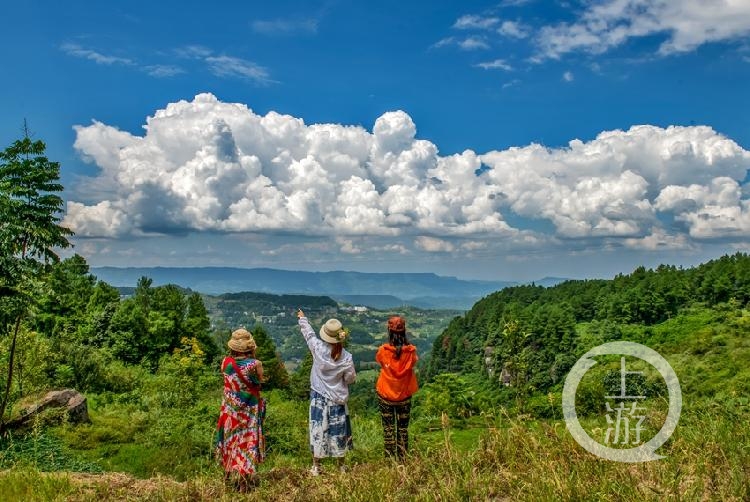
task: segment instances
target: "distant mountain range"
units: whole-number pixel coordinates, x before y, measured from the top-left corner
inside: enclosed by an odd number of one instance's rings
[[[390,295],[343,295],[331,294],[330,296],[337,302],[368,307],[381,310],[397,308],[406,305],[426,309],[468,310],[483,296],[423,296],[406,299]]]
[[[538,280],[525,282],[524,284],[533,284],[537,286],[552,287],[556,285],[571,279],[566,278],[554,277],[545,277]]]
[[[323,272],[293,271],[265,268],[195,267],[92,267],[91,272],[103,281],[118,287],[134,287],[139,278],[144,276],[152,279],[154,285],[173,284],[206,294],[214,295],[249,291],[282,294],[328,295],[338,301],[380,308],[389,308],[407,304],[423,308],[439,308],[468,309],[479,299],[488,294],[518,283],[506,281],[490,281],[466,280],[429,273],[366,273],[341,271]],[[555,278],[546,278],[535,283],[548,286],[564,280]]]

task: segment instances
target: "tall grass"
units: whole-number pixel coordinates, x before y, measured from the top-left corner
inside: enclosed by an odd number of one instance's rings
[[[615,501],[646,500],[750,500],[750,428],[744,426],[750,416],[746,409],[728,409],[708,404],[697,409],[686,409],[674,436],[658,451],[666,458],[641,464],[622,464],[599,459],[582,449],[570,436],[561,421],[528,421],[506,418],[494,428],[455,431],[447,420],[442,430],[431,432],[414,431],[413,451],[402,466],[382,457],[382,440],[375,420],[359,421],[360,448],[349,457],[350,471],[341,474],[330,464],[322,477],[315,478],[308,475],[309,459],[281,455],[262,466],[259,485],[251,496],[244,496],[225,486],[216,468],[198,470],[190,479],[180,483],[166,477],[141,480],[119,474],[106,474],[97,478],[87,474],[60,474],[44,475],[28,467],[19,467],[0,473],[0,492],[5,500],[51,500],[59,497],[68,500],[183,500],[355,501],[394,500],[453,501],[476,500],[592,500]]]

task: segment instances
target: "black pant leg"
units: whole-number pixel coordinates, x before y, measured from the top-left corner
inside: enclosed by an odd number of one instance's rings
[[[379,399],[379,406],[384,434],[384,447],[386,456],[392,456],[396,455],[396,439],[395,432],[396,416],[394,407],[386,403]]]
[[[399,458],[403,459],[408,451],[408,444],[409,440],[408,435],[408,429],[410,418],[411,400],[409,400],[395,408],[397,430],[396,434],[397,450]]]

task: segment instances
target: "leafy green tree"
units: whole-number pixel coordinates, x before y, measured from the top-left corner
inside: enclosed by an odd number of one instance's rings
[[[24,138],[16,141],[0,153],[0,266],[0,295],[2,299],[2,335],[11,336],[8,371],[3,398],[0,404],[0,430],[2,426],[12,384],[16,343],[23,318],[36,297],[34,289],[47,264],[60,261],[54,249],[70,247],[67,237],[73,235],[72,231],[60,224],[63,201],[57,193],[64,189],[59,182],[59,164],[48,159],[45,155],[46,145],[41,141],[32,141],[26,130]]]
[[[187,336],[196,338],[201,346],[204,353],[204,362],[209,363],[215,359],[219,354],[219,350],[211,335],[211,324],[206,307],[199,293],[192,293],[187,300],[187,311],[184,323],[184,329]]]
[[[32,327],[39,332],[51,337],[61,336],[70,331],[75,332],[85,319],[87,307],[93,293],[96,278],[89,273],[89,267],[84,258],[77,254],[51,266],[50,272],[46,277],[45,290],[38,301],[35,315],[31,321]]]
[[[210,363],[219,352],[210,330],[210,318],[199,294],[192,294],[186,298],[183,290],[174,285],[152,287],[152,280],[143,276],[139,281],[133,296],[114,304],[114,293],[105,285],[96,285],[90,305],[106,305],[92,310],[92,326],[89,338],[97,345],[110,348],[114,357],[128,364],[141,364],[156,372],[163,357],[183,347],[185,338],[198,343],[203,363]],[[102,329],[92,329],[98,325],[107,332],[101,337]]]
[[[277,388],[286,388],[289,384],[289,377],[285,367],[272,339],[261,325],[256,325],[252,331],[253,337],[257,345],[256,356],[263,364],[264,380],[265,378],[264,388],[268,389]]]
[[[509,374],[510,385],[515,388],[520,390],[525,384],[527,380],[529,367],[529,351],[527,343],[531,333],[525,331],[517,320],[512,319],[505,322],[502,331],[502,349],[500,353],[501,362],[503,371]]]
[[[474,387],[466,376],[453,373],[444,373],[436,376],[433,381],[423,386],[418,399],[419,408],[422,414],[433,417],[441,417],[444,412],[450,418],[466,419],[479,411],[475,402],[476,391]]]
[[[57,386],[73,386],[82,392],[98,387],[109,357],[97,348],[102,346],[102,337],[119,301],[119,294],[116,289],[96,279],[89,271],[89,267],[84,258],[77,254],[48,267],[49,271],[45,276],[45,283],[32,315],[25,324],[40,337],[47,339],[50,348],[46,363],[50,383]],[[19,377],[19,391],[22,376],[21,359],[15,367]]]
[[[16,347],[14,379],[21,396],[50,387],[49,376],[52,369],[51,345],[46,337],[30,330],[23,325],[18,335]],[[11,339],[7,337],[0,340],[0,353],[7,353]]]
[[[147,316],[148,324],[148,336],[144,341],[144,357],[153,369],[157,368],[160,359],[164,354],[169,354],[180,345],[181,338],[184,334],[183,325],[187,310],[186,300],[182,292],[175,285],[167,285],[150,289],[149,293],[150,305]],[[138,292],[135,301],[139,300]]]
[[[455,317],[451,321],[443,334],[437,337],[433,343],[432,355],[427,369],[428,379],[430,379],[441,373],[452,372],[459,370],[465,357],[464,354],[458,354],[460,345],[461,346],[467,331],[467,319],[460,317]]]
[[[79,338],[85,343],[97,347],[102,347],[105,343],[106,337],[112,317],[117,309],[120,299],[118,290],[110,285],[102,281],[98,281],[94,287],[86,308],[86,318],[79,328]]]
[[[313,358],[311,352],[307,351],[299,366],[292,374],[289,379],[289,393],[292,398],[302,400],[309,398],[310,390],[310,376],[313,363]]]
[[[114,356],[121,361],[132,364],[140,363],[144,354],[144,347],[148,333],[147,317],[140,305],[134,298],[128,298],[118,304],[117,308],[112,316],[105,339],[106,345],[110,347]]]
[[[138,280],[134,294],[135,299],[143,310],[147,312],[150,308],[153,291],[152,286],[153,280],[144,276]]]
[[[87,308],[88,311],[100,310],[113,303],[119,303],[120,297],[118,290],[114,287],[103,281],[98,281],[95,285],[88,303]]]

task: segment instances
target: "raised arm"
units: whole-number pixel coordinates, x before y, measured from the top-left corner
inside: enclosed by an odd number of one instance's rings
[[[313,351],[313,344],[315,339],[316,341],[315,333],[304,313],[300,308],[297,313],[298,318],[298,322],[301,332],[307,343],[309,348]]]

